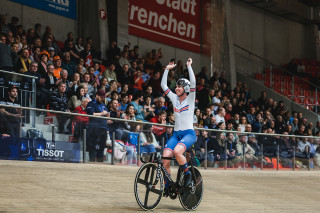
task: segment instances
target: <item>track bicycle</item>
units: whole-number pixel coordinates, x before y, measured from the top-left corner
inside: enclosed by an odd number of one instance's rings
[[[163,164],[162,159],[171,160],[177,160],[173,157],[162,157],[160,153],[156,152],[157,153],[141,153],[140,156],[141,162],[144,163],[137,172],[134,184],[134,191],[136,200],[138,204],[142,209],[147,210],[153,210],[159,205],[160,201],[163,196],[164,192],[164,181],[163,177],[165,177],[169,184],[168,190],[170,199],[175,199],[178,197],[183,208],[187,210],[195,210],[201,202],[203,194],[203,180],[201,175],[198,169],[193,166],[192,159],[193,157],[187,152],[187,161],[190,162],[189,170],[192,174],[192,180],[191,184],[187,187],[184,186],[184,173],[180,167],[178,171],[177,176],[176,182],[173,181],[171,177],[168,173]],[[147,161],[143,158],[149,158]]]

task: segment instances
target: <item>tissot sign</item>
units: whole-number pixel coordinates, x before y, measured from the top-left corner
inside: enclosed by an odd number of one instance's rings
[[[196,52],[200,52],[200,0],[129,0],[129,34],[166,44],[183,49]]]

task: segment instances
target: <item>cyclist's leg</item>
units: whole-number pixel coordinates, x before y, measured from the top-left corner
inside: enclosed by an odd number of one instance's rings
[[[180,166],[180,168],[184,171],[185,179],[185,186],[186,186],[190,185],[191,181],[192,180],[190,171],[188,170],[188,166],[187,161],[183,154],[183,153],[193,145],[196,140],[196,135],[194,130],[186,130],[185,129],[183,138],[181,139],[177,145],[174,150],[174,154]]]
[[[163,156],[164,157],[173,157],[173,150],[176,145],[177,145],[178,141],[176,132],[174,132],[173,135],[168,141],[164,149]],[[170,160],[168,160],[162,159],[163,163],[164,166],[168,173],[169,174],[171,175],[170,164]],[[164,177],[165,185],[165,189],[168,189],[168,185],[169,185],[167,180],[165,176]]]

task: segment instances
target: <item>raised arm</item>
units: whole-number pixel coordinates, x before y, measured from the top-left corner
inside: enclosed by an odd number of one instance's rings
[[[173,63],[175,62],[169,62],[169,64],[167,65],[161,81],[161,86],[164,92],[169,98],[172,102],[174,99],[175,94],[171,92],[172,91],[168,88],[167,83],[167,78],[169,70],[175,67],[177,65]]]
[[[192,89],[196,87],[196,81],[194,73],[191,64],[192,66],[192,59],[189,57],[186,64],[187,64],[188,71],[190,80],[190,88]]]

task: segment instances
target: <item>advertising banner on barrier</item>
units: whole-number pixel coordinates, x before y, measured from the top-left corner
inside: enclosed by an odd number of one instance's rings
[[[71,162],[76,163],[80,162],[80,143],[72,143],[60,141],[53,142],[42,138],[36,138],[32,139],[24,138],[12,138],[9,137],[5,138],[0,138],[0,159],[11,160],[43,161],[64,162]]]
[[[25,5],[42,10],[46,11],[63,16],[73,19],[77,19],[77,7],[76,0],[9,0],[11,1],[19,3]]]
[[[128,15],[129,34],[172,46],[194,52],[200,53],[200,21],[201,17],[200,12],[200,0],[147,0],[149,1],[141,0],[129,0],[129,17]]]

